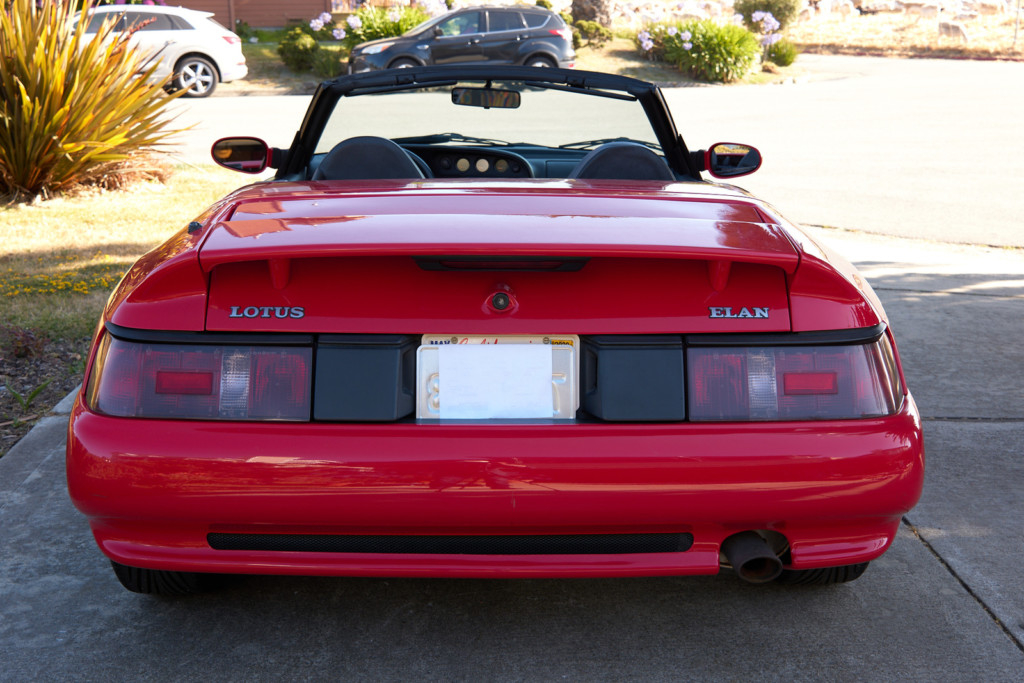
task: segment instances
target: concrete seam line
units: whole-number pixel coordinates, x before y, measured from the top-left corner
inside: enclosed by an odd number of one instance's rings
[[[1024,653],[1024,645],[1003,622],[960,576],[953,568],[918,531],[905,515],[902,519],[903,523],[946,570],[975,601],[1014,644]]]
[[[921,418],[923,422],[944,422],[967,423],[994,424],[1011,424],[1024,422],[1024,417],[979,417],[957,416],[930,416]]]
[[[872,287],[876,291],[882,291],[908,293],[957,296],[962,296],[977,297],[989,299],[1002,299],[1015,301],[1024,299],[1024,295],[1012,294],[989,294],[985,293],[960,291],[956,288],[948,290],[934,290],[886,287]],[[872,276],[867,276],[870,281]]]

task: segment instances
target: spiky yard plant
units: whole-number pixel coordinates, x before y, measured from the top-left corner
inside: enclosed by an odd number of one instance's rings
[[[82,3],[81,19],[74,21],[75,2],[45,2],[37,8],[35,0],[13,0],[0,15],[0,195],[28,196],[56,194],[75,185],[99,181],[142,153],[156,149],[172,133],[163,109],[173,97],[164,91],[168,79],[151,81],[157,62],[128,44],[129,35],[113,31],[114,20],[106,22],[95,34],[85,35],[92,0]]]

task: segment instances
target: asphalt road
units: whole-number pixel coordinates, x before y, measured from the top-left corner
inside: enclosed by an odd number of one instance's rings
[[[704,148],[718,141],[743,142],[757,146],[766,158],[762,169],[737,183],[773,203],[792,221],[898,236],[987,245],[1024,246],[1021,218],[1024,211],[1024,62],[913,60],[805,55],[800,58],[808,73],[800,82],[789,85],[668,88],[664,90],[678,128],[691,148]],[[253,96],[182,100],[180,124],[195,125],[181,140],[180,157],[192,163],[209,163],[209,147],[219,136],[256,135],[279,147],[289,146],[310,98]],[[394,113],[396,118],[423,115],[414,111]],[[565,118],[566,112],[553,111],[552,119]]]
[[[122,590],[67,497],[63,476],[65,415],[48,416],[0,462],[0,680],[534,680],[1010,681],[1024,678],[1024,604],[1020,568],[1024,563],[1024,435],[1024,272],[1024,253],[835,230],[814,230],[858,265],[875,287],[893,322],[908,381],[924,416],[928,469],[924,497],[908,517],[893,547],[855,583],[823,588],[752,586],[729,577],[498,581],[242,577],[215,593],[176,600],[139,596]],[[684,117],[675,98],[735,98],[734,90],[751,90],[751,99],[770,100],[778,92],[822,91],[844,81],[815,81],[802,85],[752,89],[691,88],[671,95],[677,118]],[[826,209],[777,199],[789,215],[813,223],[841,225],[858,207],[844,210],[837,194],[835,217]],[[931,239],[924,198],[902,227]],[[284,125],[247,119],[236,133],[265,131],[269,141]],[[720,133],[709,114],[703,123],[709,140],[759,141],[745,135]],[[989,183],[978,206],[1012,203]],[[248,110],[274,119],[295,101],[275,109],[255,102]],[[969,240],[978,220],[958,222],[961,240]],[[883,182],[866,211],[889,200]],[[981,75],[998,65],[972,62]],[[851,183],[863,195],[873,183]],[[211,110],[222,105],[214,98],[201,104]],[[829,150],[847,144],[836,138]]]

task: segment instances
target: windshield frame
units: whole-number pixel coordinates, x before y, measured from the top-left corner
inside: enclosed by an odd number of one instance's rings
[[[341,99],[366,94],[453,86],[463,81],[521,81],[530,86],[567,90],[585,96],[608,96],[620,99],[635,99],[643,108],[667,163],[676,173],[698,179],[700,175],[682,138],[678,133],[660,89],[651,83],[621,76],[566,69],[482,65],[472,66],[419,67],[349,75],[321,83],[314,94],[305,116],[287,157],[287,163],[278,170],[277,179],[296,177],[310,162],[320,138],[336,106],[345,106]]]

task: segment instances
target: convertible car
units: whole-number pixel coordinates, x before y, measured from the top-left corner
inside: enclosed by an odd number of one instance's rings
[[[852,266],[747,192],[702,177],[729,179],[756,171],[762,160],[754,146],[726,142],[691,151],[679,135],[659,88],[639,80],[573,70],[481,66],[408,68],[342,77],[320,85],[289,149],[244,136],[219,140],[211,151],[217,163],[248,173],[277,172],[222,199],[134,265],[115,289],[102,316],[70,423],[67,456],[69,492],[125,588],[142,593],[191,593],[223,574],[442,577],[611,577],[734,573],[746,581],[827,584],[854,580],[887,549],[922,488],[924,457],[920,419],[904,380],[893,336],[878,298]]]

